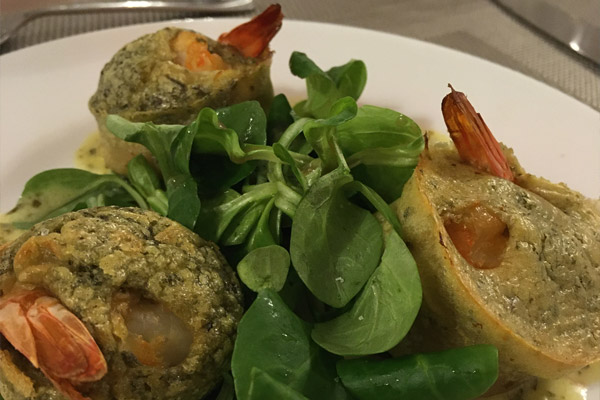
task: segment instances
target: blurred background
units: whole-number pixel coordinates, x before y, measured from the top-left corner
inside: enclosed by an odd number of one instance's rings
[[[574,24],[600,29],[600,0],[463,0],[319,0],[280,0],[286,19],[318,21],[372,29],[401,35],[439,44],[495,62],[537,79],[570,95],[600,112],[600,65],[576,52],[518,14],[511,8],[515,3],[528,4],[530,11],[535,5],[535,14],[559,32],[573,30]],[[203,11],[135,10],[44,16],[32,20],[16,31],[0,48],[0,54],[6,54],[26,47],[76,34],[126,25],[189,18],[200,18],[210,15]],[[5,29],[17,13],[74,2],[55,0],[0,0],[1,29]],[[211,11],[210,16],[249,16],[257,14],[270,4],[271,0],[254,0],[252,7],[243,11]],[[588,40],[600,50],[600,34]],[[551,9],[541,11],[541,3]],[[205,0],[211,3],[218,3],[224,0]],[[193,3],[201,4],[201,0],[188,0]],[[81,0],[75,3],[91,3]],[[394,49],[380,49],[384,52]]]

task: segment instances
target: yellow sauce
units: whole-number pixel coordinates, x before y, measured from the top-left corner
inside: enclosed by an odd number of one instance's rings
[[[582,384],[587,386],[596,383],[600,383],[600,362],[596,363],[586,367],[579,371],[571,375],[570,377],[573,381],[578,382]],[[589,399],[592,400],[597,400],[595,399]]]
[[[11,224],[7,214],[0,214],[0,245],[11,241],[17,238],[24,231],[16,228]]]
[[[30,220],[35,210],[40,205],[34,202],[30,204],[21,203],[10,211],[5,214],[0,214],[0,245],[11,241],[19,237],[19,236],[28,229],[19,229],[13,226],[13,222]]]
[[[536,383],[522,388],[518,391],[484,398],[486,400],[597,400],[599,399],[590,397],[587,388],[593,384],[600,382],[600,363],[595,363],[577,372],[562,378],[552,380],[538,379]]]
[[[535,387],[524,393],[523,400],[587,400],[587,391],[586,387],[581,385],[567,377],[554,380],[546,380],[540,379]]]
[[[84,169],[99,174],[109,173],[112,172],[105,167],[104,159],[100,156],[99,151],[100,137],[98,132],[89,135],[76,152],[74,161],[76,168]],[[27,230],[15,228],[11,223],[15,221],[25,221],[29,220],[32,213],[39,204],[35,205],[35,201],[30,204],[20,204],[12,210],[5,214],[0,214],[0,244],[6,243],[15,239]]]
[[[85,140],[76,152],[74,162],[76,167],[82,169],[99,174],[104,174],[112,172],[105,167],[105,162],[99,151],[100,141],[100,136],[97,131],[86,138]]]

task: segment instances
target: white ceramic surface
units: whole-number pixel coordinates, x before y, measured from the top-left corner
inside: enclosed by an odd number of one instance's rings
[[[361,102],[393,108],[411,117],[425,130],[446,131],[440,111],[441,100],[448,91],[447,84],[451,83],[455,89],[466,93],[498,139],[513,148],[526,170],[556,182],[561,181],[590,197],[600,197],[600,113],[550,87],[526,76],[481,59],[431,44],[389,34],[341,26],[284,20],[284,26],[271,45],[276,51],[271,75],[277,92],[284,92],[292,99],[298,99],[304,91],[303,82],[289,73],[288,60],[293,50],[305,52],[324,68],[343,63],[352,58],[366,61],[369,77]],[[75,151],[86,136],[95,131],[95,122],[87,108],[87,102],[96,87],[100,70],[116,51],[129,41],[167,25],[158,23],[100,31],[64,39],[28,48],[0,57],[0,211],[6,212],[14,205],[27,179],[36,173],[49,168],[72,166]],[[239,19],[205,19],[177,22],[168,24],[194,29],[214,37],[238,24]],[[589,393],[589,400],[600,399],[600,386],[595,386]]]

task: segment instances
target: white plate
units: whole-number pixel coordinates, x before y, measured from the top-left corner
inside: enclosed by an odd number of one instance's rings
[[[298,98],[304,91],[303,81],[289,74],[288,59],[293,50],[305,52],[324,68],[344,63],[352,58],[363,59],[367,65],[369,77],[361,102],[393,108],[411,117],[425,130],[446,131],[440,111],[441,100],[448,91],[447,84],[451,82],[455,89],[466,93],[498,139],[513,148],[526,170],[556,182],[561,181],[591,197],[600,197],[600,114],[591,108],[540,82],[487,61],[428,43],[384,33],[334,25],[284,20],[284,26],[271,44],[276,52],[271,75],[276,91],[289,94],[291,98]],[[14,205],[27,179],[44,169],[72,166],[74,152],[86,136],[95,131],[95,122],[87,108],[87,101],[95,90],[101,68],[120,47],[143,34],[153,32],[167,24],[158,23],[107,30],[68,38],[32,47],[0,57],[0,211],[6,212]],[[240,19],[204,19],[169,24],[194,29],[215,37],[240,23]],[[600,387],[594,387],[589,399],[600,398]]]

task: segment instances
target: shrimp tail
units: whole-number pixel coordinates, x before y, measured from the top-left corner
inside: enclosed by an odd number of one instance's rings
[[[514,181],[514,177],[507,160],[499,144],[485,123],[480,114],[476,112],[474,108],[463,93],[455,91],[450,84],[451,93],[445,96],[442,102],[442,111],[447,128],[454,143],[462,159],[477,169],[507,180]]]
[[[101,351],[83,322],[63,306],[56,298],[48,296],[41,290],[24,290],[0,297],[0,333],[37,368],[39,368],[61,393],[69,400],[90,400],[78,392],[74,385],[84,382],[92,382],[100,380],[107,372],[107,363]]]
[[[279,4],[272,4],[263,12],[249,21],[235,28],[230,32],[222,34],[217,40],[221,43],[230,45],[236,48],[246,57],[258,57],[268,46],[272,39],[282,26],[283,15]]]

